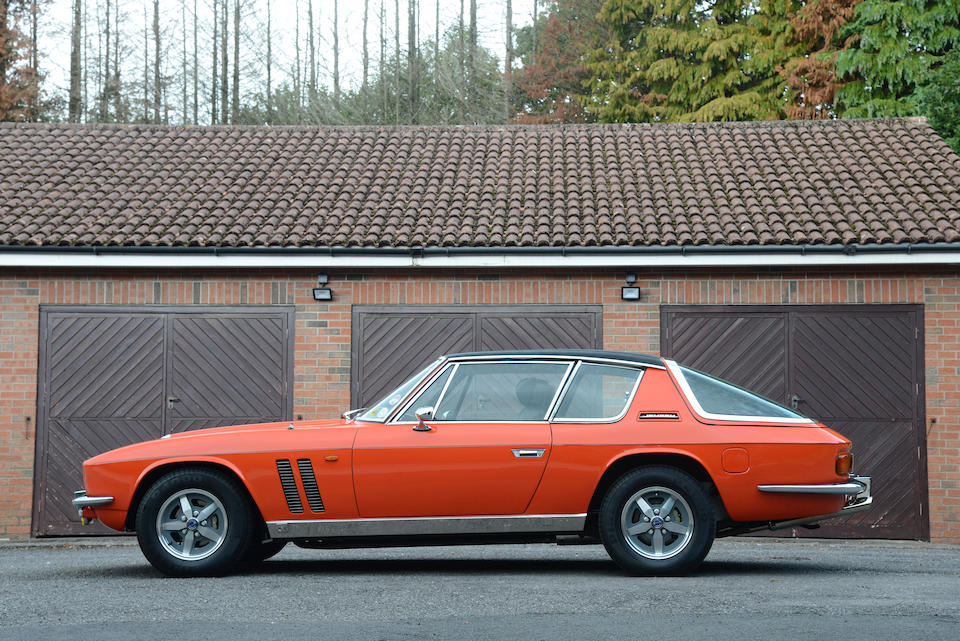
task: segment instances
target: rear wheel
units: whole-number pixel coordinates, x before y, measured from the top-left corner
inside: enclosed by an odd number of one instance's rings
[[[712,545],[715,533],[715,520],[709,495],[693,477],[679,469],[659,466],[636,469],[621,477],[607,492],[602,502],[599,523],[600,536],[609,555],[628,574],[682,574],[692,571],[700,564]]]
[[[160,478],[145,494],[139,506],[136,518],[137,537],[143,554],[154,567],[165,574],[173,576],[216,575],[230,570],[247,553],[252,529],[251,509],[242,488],[235,479],[218,471],[206,469],[185,469],[172,472]]]

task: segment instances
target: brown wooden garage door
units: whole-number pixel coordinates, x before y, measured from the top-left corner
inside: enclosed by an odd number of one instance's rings
[[[602,344],[601,306],[555,306],[535,305],[531,306],[354,306],[353,311],[353,332],[351,382],[351,402],[353,407],[361,407],[373,403],[440,355],[466,351],[519,349],[600,348]]]
[[[819,530],[797,529],[798,535],[918,539],[929,539],[924,418],[922,307],[914,305],[853,305],[849,306],[663,306],[661,310],[662,353],[682,363],[730,381],[785,404],[795,404],[800,412],[825,423],[853,440],[857,471],[872,476],[875,505],[870,511],[826,522]]]
[[[35,535],[99,534],[109,531],[98,524],[82,529],[71,505],[72,492],[82,486],[80,465],[85,458],[130,443],[197,428],[288,419],[292,410],[292,307],[156,308],[72,307],[41,308],[38,445],[36,454],[33,529]]]

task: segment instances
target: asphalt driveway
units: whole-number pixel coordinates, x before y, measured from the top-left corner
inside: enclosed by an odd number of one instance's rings
[[[718,541],[697,575],[681,578],[631,578],[622,576],[599,546],[520,545],[324,551],[289,547],[257,570],[217,579],[163,579],[146,562],[130,539],[0,545],[0,639],[185,639],[206,641],[248,639],[653,639],[786,639],[897,640],[960,640],[960,547],[907,542],[825,541],[742,538]]]

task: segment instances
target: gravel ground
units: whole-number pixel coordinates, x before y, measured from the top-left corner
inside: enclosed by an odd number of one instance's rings
[[[631,578],[621,575],[600,546],[506,545],[358,550],[304,550],[291,546],[258,568],[223,578],[163,579],[146,563],[131,538],[0,543],[0,639],[153,639],[184,636],[189,639],[520,639],[665,638],[672,639],[808,639],[960,641],[960,547],[909,542],[836,541],[738,538],[718,541],[697,575],[679,578]]]

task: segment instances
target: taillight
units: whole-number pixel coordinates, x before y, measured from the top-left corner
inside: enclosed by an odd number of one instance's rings
[[[845,476],[851,473],[853,469],[853,454],[848,451],[843,451],[838,453],[836,461],[836,472],[838,475]]]

